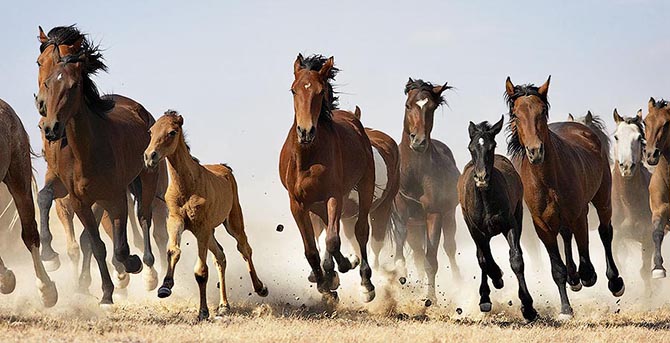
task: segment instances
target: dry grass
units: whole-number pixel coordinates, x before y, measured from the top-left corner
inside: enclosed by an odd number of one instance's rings
[[[396,313],[375,314],[367,311],[346,308],[328,309],[318,306],[313,307],[284,305],[237,305],[230,314],[201,323],[195,321],[196,313],[194,304],[187,301],[175,303],[146,302],[118,306],[109,312],[103,312],[91,302],[61,310],[19,309],[0,306],[0,335],[3,341],[83,341],[87,342],[110,341],[139,342],[229,341],[233,342],[282,341],[299,342],[332,341],[354,342],[363,341],[381,342],[444,341],[487,341],[491,339],[506,341],[541,342],[610,341],[670,341],[670,309],[634,313],[602,315],[597,318],[577,317],[570,322],[560,323],[545,317],[532,324],[526,324],[519,318],[503,312],[486,316],[463,317],[442,307],[429,308],[419,314]]]

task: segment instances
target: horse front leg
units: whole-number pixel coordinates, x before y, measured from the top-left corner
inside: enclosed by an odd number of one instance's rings
[[[575,263],[572,248],[572,239],[573,235],[569,228],[565,227],[561,227],[560,234],[563,239],[564,245],[564,249],[566,262],[567,274],[567,282],[570,287],[572,291],[577,292],[581,290],[582,286],[579,275],[577,272],[577,267]]]
[[[427,235],[425,255],[427,264],[425,270],[427,275],[426,298],[434,302],[437,299],[436,294],[436,287],[435,283],[438,266],[437,254],[442,230],[442,224],[443,218],[442,213],[426,213],[427,225]]]
[[[40,214],[40,242],[42,247],[40,257],[42,260],[47,271],[56,271],[60,266],[60,261],[58,253],[56,253],[52,246],[53,237],[51,232],[49,223],[50,217],[50,212],[55,196],[55,184],[60,181],[57,177],[48,171],[45,180],[45,185],[38,193],[38,197],[37,201]]]
[[[522,250],[521,249],[520,239],[521,235],[521,222],[517,223],[515,222],[512,228],[509,229],[505,234],[508,244],[510,248],[509,253],[510,265],[518,281],[518,295],[522,304],[521,309],[523,315],[526,320],[531,321],[535,320],[537,316],[537,312],[533,306],[533,300],[528,290],[525,278],[524,270],[525,268]]]
[[[567,320],[572,318],[573,314],[573,310],[570,304],[567,294],[566,284],[567,282],[567,269],[561,258],[558,245],[556,232],[551,232],[549,228],[536,222],[535,223],[536,232],[545,246],[549,256],[551,264],[552,277],[558,289],[561,301],[561,310],[558,319],[561,320]]]
[[[319,252],[317,248],[310,216],[308,210],[305,206],[294,199],[290,199],[290,208],[295,221],[301,234],[303,242],[305,256],[311,268],[319,292],[325,295],[331,295],[330,285],[326,284],[323,271],[321,265]]]

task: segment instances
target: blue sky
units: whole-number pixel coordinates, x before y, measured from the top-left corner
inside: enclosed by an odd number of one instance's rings
[[[332,55],[342,71],[337,79],[343,109],[362,108],[364,125],[384,130],[399,140],[402,127],[404,97],[403,86],[409,76],[441,83],[448,80],[456,89],[445,94],[450,106],[438,110],[433,137],[442,140],[453,149],[460,168],[467,162],[467,121],[496,120],[506,111],[502,98],[505,78],[509,75],[515,83],[541,83],[552,74],[550,120],[563,120],[569,112],[582,116],[588,109],[605,117],[611,131],[614,125],[610,116],[615,105],[623,115],[633,115],[638,108],[645,108],[649,96],[670,97],[670,31],[667,25],[670,6],[668,1],[526,1],[433,1],[393,3],[386,1],[222,1],[62,2],[22,1],[4,7],[0,16],[3,57],[0,66],[0,97],[15,108],[27,128],[37,152],[41,145],[32,94],[37,91],[37,25],[47,30],[58,25],[76,24],[102,46],[110,71],[96,78],[101,91],[123,94],[141,102],[156,118],[170,107],[182,111],[194,154],[206,163],[227,162],[232,165],[239,180],[243,201],[266,210],[270,220],[290,221],[286,195],[277,178],[277,157],[294,116],[289,88],[292,80],[292,64],[298,52]],[[499,153],[504,153],[504,137],[499,137]],[[40,174],[44,169],[43,161],[34,161]]]

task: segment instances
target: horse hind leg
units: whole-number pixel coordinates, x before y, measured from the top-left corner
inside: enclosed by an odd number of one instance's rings
[[[602,184],[593,201],[594,206],[596,207],[600,223],[598,229],[599,235],[605,250],[606,264],[607,266],[606,275],[608,279],[608,288],[616,298],[623,295],[625,290],[625,285],[623,280],[620,276],[614,259],[612,250],[613,228],[611,224],[612,211],[611,200],[611,190],[609,184]]]
[[[252,249],[248,243],[248,239],[244,230],[244,224],[242,211],[239,202],[239,200],[236,195],[230,214],[224,225],[229,234],[234,237],[237,242],[237,249],[240,253],[247,264],[254,291],[260,296],[265,298],[268,294],[268,289],[258,277],[252,258]]]
[[[368,262],[367,249],[367,245],[370,233],[368,218],[373,199],[374,191],[374,169],[367,172],[365,177],[359,182],[358,189],[359,206],[358,217],[355,227],[355,233],[360,249],[361,255],[360,268],[359,270],[361,278],[361,290],[364,302],[370,302],[376,297],[375,288],[371,280],[372,275],[372,271]]]
[[[580,281],[580,277],[577,271],[577,267],[575,263],[572,248],[572,242],[573,234],[568,227],[562,227],[559,231],[564,243],[564,248],[566,264],[567,272],[567,282],[570,287],[572,291],[577,292],[581,290],[582,286]]]
[[[68,198],[56,199],[56,208],[57,214],[63,226],[66,237],[67,253],[71,262],[73,269],[74,280],[76,280],[78,276],[78,269],[81,256],[81,250],[76,238],[74,230],[74,221],[73,223],[74,214]],[[46,261],[45,266],[46,268]]]
[[[654,266],[652,272],[652,278],[657,279],[666,277],[666,271],[663,265],[664,261],[662,254],[662,245],[666,229],[666,226],[670,217],[670,206],[666,203],[659,204],[652,204],[653,213],[652,216],[652,238],[654,245],[653,262]]]
[[[162,200],[156,197],[155,196],[152,207],[152,213],[154,226],[153,235],[154,240],[158,248],[161,262],[161,268],[164,272],[166,268],[165,262],[166,260],[168,239],[167,232],[167,223],[168,211],[166,203]]]
[[[444,223],[443,224],[443,248],[448,257],[451,269],[452,276],[456,281],[461,280],[461,276],[460,269],[457,263],[456,258],[457,251],[455,235],[457,226],[455,216],[455,209],[447,212],[443,218]]]
[[[597,275],[596,273],[590,257],[589,247],[588,218],[585,211],[585,214],[577,220],[574,229],[574,234],[577,245],[580,258],[580,261],[578,273],[582,285],[586,287],[591,287],[597,282]]]
[[[387,231],[390,225],[391,207],[391,203],[387,204],[383,204],[370,213],[371,233],[372,233],[371,246],[374,257],[372,264],[373,268],[379,268],[380,264],[380,255],[386,239]]]

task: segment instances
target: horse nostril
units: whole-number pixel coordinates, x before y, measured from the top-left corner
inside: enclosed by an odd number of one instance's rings
[[[411,139],[415,139],[416,138],[416,134],[415,133],[411,133],[410,136]]]
[[[150,157],[152,160],[156,158],[157,154],[157,152],[155,151],[153,151],[150,156]]]
[[[309,136],[313,136],[315,133],[315,128],[316,127],[312,126],[309,131]]]
[[[60,128],[60,124],[59,122],[55,122],[53,126],[53,129],[52,129],[54,132],[58,132]]]

